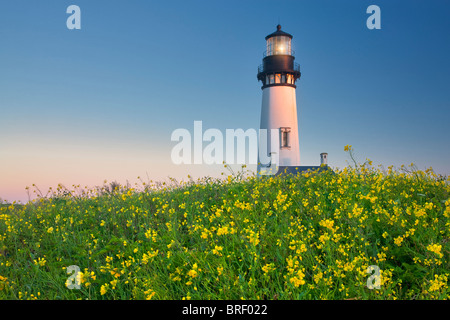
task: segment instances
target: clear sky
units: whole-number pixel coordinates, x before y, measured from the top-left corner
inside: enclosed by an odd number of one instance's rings
[[[203,120],[203,128],[232,129],[259,128],[262,91],[255,74],[265,51],[265,36],[275,31],[278,23],[294,37],[292,44],[303,75],[297,84],[297,97],[301,159],[302,165],[318,165],[320,152],[328,152],[330,166],[343,168],[349,159],[343,148],[346,144],[352,145],[359,160],[370,159],[385,166],[415,163],[421,169],[432,167],[439,174],[450,174],[449,122],[450,112],[450,2],[445,0],[417,1],[384,0],[246,1],[169,1],[43,0],[37,1],[0,1],[0,195],[1,199],[27,201],[25,187],[35,184],[43,191],[58,184],[89,186],[102,185],[104,180],[135,183],[138,176],[152,180],[220,175],[225,170],[219,165],[174,165],[170,156],[174,143],[170,134],[177,128],[193,129],[194,120]],[[66,8],[73,3],[81,8],[81,30],[68,30]],[[381,8],[381,30],[368,30],[366,8],[373,3]]]

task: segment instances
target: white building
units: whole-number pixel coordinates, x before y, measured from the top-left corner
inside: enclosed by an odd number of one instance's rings
[[[260,148],[264,144],[263,154],[267,150],[267,158],[271,157],[272,161],[264,163],[259,156],[257,171],[259,175],[275,174],[279,171],[290,172],[302,171],[310,169],[319,168],[319,166],[301,166],[297,114],[296,91],[296,82],[301,76],[299,64],[295,62],[294,52],[291,47],[292,35],[281,30],[281,26],[277,24],[277,30],[265,37],[266,41],[266,50],[264,54],[263,63],[259,66],[257,77],[262,83],[262,101],[260,129],[267,129],[267,137],[260,137]],[[271,138],[270,133],[274,128],[279,134],[278,141]],[[321,153],[321,164],[327,165],[327,154]]]

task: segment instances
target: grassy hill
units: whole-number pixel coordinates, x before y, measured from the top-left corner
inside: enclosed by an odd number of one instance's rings
[[[408,172],[390,170],[386,172],[364,165],[335,172],[308,173],[296,176],[258,178],[232,174],[224,181],[208,178],[173,188],[143,184],[141,189],[119,187],[99,189],[76,195],[72,192],[58,188],[53,196],[39,199],[24,206],[9,205],[0,207],[0,299],[449,299],[450,207],[448,180],[436,177],[431,170]]]

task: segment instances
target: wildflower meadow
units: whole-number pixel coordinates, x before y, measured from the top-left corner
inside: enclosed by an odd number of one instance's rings
[[[60,186],[48,196],[42,196],[26,204],[3,204],[0,208],[0,299],[178,299],[257,299],[280,300],[303,299],[446,299],[450,297],[449,280],[450,222],[449,179],[438,176],[430,169],[423,171],[408,166],[399,169],[374,167],[369,162],[340,169],[308,172],[296,175],[257,177],[244,172],[232,173],[225,179],[204,178],[177,184],[145,182],[135,187],[110,184],[89,190],[81,190],[76,186],[70,190]],[[370,265],[379,269],[378,287],[369,287]]]

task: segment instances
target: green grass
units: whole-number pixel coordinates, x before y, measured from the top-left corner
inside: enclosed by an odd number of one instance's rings
[[[258,178],[232,174],[224,181],[209,178],[173,186],[143,184],[141,188],[107,188],[76,193],[60,187],[51,195],[23,205],[1,205],[0,210],[0,299],[447,299],[449,295],[450,204],[448,180],[436,177],[431,170],[407,172],[390,170],[386,172],[365,165],[333,172],[310,173],[296,176]],[[367,268],[373,264],[381,270],[381,284],[379,289],[369,289]],[[65,268],[73,265],[78,266],[82,272],[77,279],[70,280]],[[68,289],[69,283],[80,284],[81,289]]]

